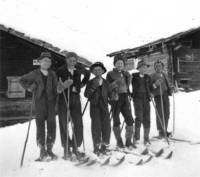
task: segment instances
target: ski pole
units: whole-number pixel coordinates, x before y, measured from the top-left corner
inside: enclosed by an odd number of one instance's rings
[[[70,86],[67,91],[68,97],[68,102],[67,99],[64,89],[62,89],[63,97],[64,95],[64,100],[66,105],[67,111],[67,123],[66,138],[66,150],[65,159],[69,154],[69,148],[68,150],[69,144],[69,121],[71,121],[72,130],[73,132],[73,136],[75,136],[72,124],[72,120],[71,118],[69,105],[70,91]],[[76,138],[74,138],[74,142],[76,145]],[[62,81],[60,77],[59,80],[61,83],[62,85]],[[77,152],[77,147],[75,144],[75,146]]]
[[[68,132],[69,126],[68,127],[69,118],[68,106],[70,106],[67,104],[67,100],[63,86],[62,88],[62,92],[64,99],[67,109],[67,123],[66,127],[67,125],[66,130],[66,138],[65,151],[66,149],[64,156],[65,160],[69,154],[69,130]],[[59,83],[60,81],[61,85],[63,85],[63,83],[60,77],[59,79]]]
[[[111,106],[110,113],[109,111],[109,116],[110,122],[112,120],[114,107],[113,106],[115,105]]]
[[[154,101],[151,96],[150,98],[153,104],[154,108],[156,112],[156,114],[160,123],[163,130],[164,130],[163,123],[162,125],[162,120],[159,114]],[[168,138],[165,137],[166,140],[169,145],[169,141]]]
[[[86,109],[89,102],[89,99],[87,99],[87,101],[85,105],[82,113],[82,118],[84,114]],[[84,133],[84,129],[83,132],[83,149],[85,153],[85,146]]]
[[[89,102],[89,99],[87,99],[87,101],[85,105],[83,110],[82,115],[83,116],[86,110],[87,106]]]
[[[162,123],[161,118],[159,114],[154,101],[152,97],[150,97],[151,102],[152,101],[154,109],[155,109],[156,113],[156,114],[158,117],[158,119],[160,123],[163,130],[164,130],[163,124]]]
[[[174,89],[172,93],[173,101],[173,126],[172,135],[176,134],[175,133],[175,100]]]
[[[77,156],[77,144],[76,135],[75,134],[73,121],[70,113],[69,102],[69,100],[67,101],[66,95],[63,89],[63,94],[65,102],[67,109],[67,121],[70,121],[71,121],[71,126],[73,134],[74,142],[74,143],[76,154]],[[70,86],[68,89],[68,100],[70,96]],[[69,134],[67,129],[67,136],[68,134],[67,139],[68,141],[69,136],[68,138]],[[68,151],[68,146],[67,148],[67,153]],[[67,122],[67,126],[68,126],[68,122]]]
[[[166,133],[167,129],[165,122],[164,108],[163,101],[163,96],[162,92],[161,83],[160,84],[160,93],[161,107],[162,115],[163,123],[164,131],[164,135],[166,138],[168,145],[169,143],[167,136],[167,131]]]
[[[120,135],[122,131],[125,123],[124,119],[122,125],[120,129]]]
[[[120,129],[120,134],[122,132],[125,122],[125,120],[123,120],[122,127]],[[130,106],[130,110],[131,108],[131,102],[132,98],[130,97],[129,96]],[[131,112],[132,112],[132,111],[131,110]]]
[[[31,123],[33,112],[33,108],[35,101],[35,96],[33,91],[32,95],[32,99],[30,113],[29,123],[28,126],[27,133],[24,145],[22,154],[20,163],[20,167],[24,166],[23,165],[24,158],[27,144],[29,136],[30,129]]]
[[[113,116],[114,113],[117,106],[117,101],[113,101],[115,102],[111,103],[111,108],[109,114],[110,122],[112,120]]]
[[[87,106],[89,102],[89,98],[88,98],[83,110],[81,117],[83,117],[84,114],[86,110]],[[84,129],[83,132],[83,149],[85,153],[85,146],[84,133]]]
[[[74,124],[71,116],[69,104],[70,102],[70,86],[68,89],[68,99],[67,106],[68,104],[67,108],[68,106],[69,119],[71,122],[71,126],[73,134],[74,142],[76,157],[78,155],[77,152],[78,151],[77,148],[78,150],[77,145],[77,141],[74,129]]]
[[[112,107],[109,113],[110,121],[111,121],[113,116],[112,115]],[[123,121],[122,126],[120,129],[120,134],[122,132],[124,125],[125,121]]]
[[[97,89],[96,89],[90,97],[90,98],[88,98],[83,110],[81,117],[83,117],[84,114],[86,110],[88,104],[91,97],[93,96]],[[85,146],[84,133],[84,129],[83,132],[83,149],[85,153]]]

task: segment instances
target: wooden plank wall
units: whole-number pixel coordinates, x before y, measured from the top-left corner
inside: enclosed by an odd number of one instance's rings
[[[200,61],[200,49],[196,49],[184,48],[179,49],[181,50],[175,51],[176,58],[177,57],[180,59],[188,61]]]
[[[170,58],[168,53],[167,50],[163,52],[158,52],[150,54],[151,55],[145,55],[138,58],[142,60],[143,60],[151,66],[147,69],[147,73],[150,74],[154,73],[155,72],[154,67],[154,63],[158,60],[162,61],[163,62],[165,67],[164,66],[164,71],[169,77],[171,73],[171,68],[170,70],[171,66],[169,61],[169,57]],[[171,82],[171,79],[170,80]]]
[[[200,89],[200,49],[193,49],[184,47],[184,48],[179,49],[179,50],[174,52],[175,56],[175,58],[177,61],[177,79],[179,87],[187,88],[188,89],[195,90]]]
[[[150,74],[151,74],[155,72],[154,67],[154,63],[158,60],[162,61],[164,64],[165,65],[164,70],[167,74],[168,72],[168,58],[169,60],[168,54],[159,52],[155,53],[152,53],[154,54],[146,55],[138,58],[143,60],[144,60],[144,61],[150,65],[150,66],[147,71],[149,75]]]

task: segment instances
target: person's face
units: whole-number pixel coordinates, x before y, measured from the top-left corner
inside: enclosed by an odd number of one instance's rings
[[[115,64],[116,69],[119,71],[123,70],[124,68],[124,62],[122,60],[118,60]]]
[[[46,57],[40,60],[40,65],[41,69],[48,70],[51,66],[52,63],[50,58]]]
[[[156,72],[160,73],[161,72],[163,71],[163,67],[162,63],[158,63],[160,64],[157,64],[155,68]]]
[[[102,68],[99,66],[95,67],[94,66],[92,73],[97,77],[98,77],[102,76],[103,72],[104,72]]]
[[[66,64],[67,62],[68,67],[72,68],[75,67],[76,63],[77,65],[77,59],[74,57],[69,57],[71,58],[66,59]]]
[[[145,65],[143,65],[139,68],[138,69],[141,74],[145,74],[146,72],[147,66]]]

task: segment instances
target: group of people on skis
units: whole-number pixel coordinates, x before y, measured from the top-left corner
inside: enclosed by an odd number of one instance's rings
[[[171,90],[167,76],[163,71],[165,65],[160,61],[156,61],[154,65],[155,71],[151,76],[145,73],[149,65],[143,61],[139,61],[137,68],[140,71],[131,75],[128,71],[125,71],[125,60],[119,55],[114,57],[113,70],[108,72],[105,80],[103,76],[107,71],[102,62],[97,62],[91,65],[89,71],[85,68],[77,63],[78,56],[74,52],[69,52],[65,57],[66,64],[64,65],[55,72],[50,69],[53,58],[49,52],[42,52],[39,58],[40,64],[39,68],[21,77],[20,82],[25,89],[33,93],[33,99],[35,103],[36,121],[36,125],[37,129],[36,134],[37,143],[40,148],[40,154],[39,161],[49,156],[53,159],[58,157],[52,151],[56,136],[56,103],[58,108],[59,125],[60,129],[61,143],[64,150],[64,159],[71,153],[79,154],[78,149],[83,142],[83,116],[80,98],[80,91],[86,85],[84,95],[90,103],[91,128],[94,151],[93,152],[97,154],[106,152],[107,148],[110,144],[111,126],[111,120],[113,120],[113,130],[118,148],[129,147],[137,148],[137,143],[140,139],[140,129],[142,123],[144,131],[144,144],[149,144],[150,122],[150,101],[155,100],[157,127],[160,138],[168,136],[167,130],[169,115],[169,97]],[[125,143],[121,136],[122,128],[120,120],[120,112],[126,125],[125,130]],[[135,112],[135,121],[133,117],[131,107],[131,101],[133,101]],[[69,135],[69,122],[71,122],[73,135],[70,139]],[[95,77],[90,79],[91,72]],[[130,85],[132,85],[132,91],[129,90]]]

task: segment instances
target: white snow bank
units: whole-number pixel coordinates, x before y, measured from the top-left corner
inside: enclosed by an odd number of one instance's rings
[[[102,177],[100,176],[108,177],[112,176],[119,177],[127,177],[131,176],[140,177],[138,176],[145,177],[199,177],[200,175],[199,167],[200,161],[200,145],[190,145],[186,143],[171,143],[171,146],[174,150],[174,154],[171,160],[164,160],[160,158],[155,158],[148,164],[141,166],[135,166],[126,161],[120,166],[116,168],[108,166],[104,167],[93,166],[88,168],[84,167],[75,167],[72,162],[65,161],[62,159],[63,153],[60,142],[59,128],[57,124],[57,137],[54,149],[55,153],[60,157],[57,161],[46,163],[41,163],[33,161],[39,156],[39,151],[36,145],[35,136],[35,122],[32,120],[30,135],[25,156],[24,164],[23,168],[19,168],[21,155],[27,130],[28,123],[20,124],[13,126],[0,129],[0,138],[1,142],[0,151],[0,176],[3,177],[45,177],[60,177],[64,176],[71,177],[78,177],[82,176],[93,177]],[[175,137],[184,138],[196,140],[200,140],[200,135],[199,131],[200,127],[200,113],[199,109],[200,104],[199,99],[200,91],[190,93],[178,93],[175,95],[176,103],[176,126]],[[92,145],[90,125],[89,109],[87,109],[84,118],[84,130],[86,149],[88,152],[92,152]],[[152,136],[157,134],[155,126],[155,119],[154,110],[152,106],[152,125],[151,134]],[[172,129],[172,116],[169,124],[169,130]],[[116,144],[112,133],[111,144]],[[81,101],[85,104],[85,98]],[[132,158],[137,158],[133,156]]]

